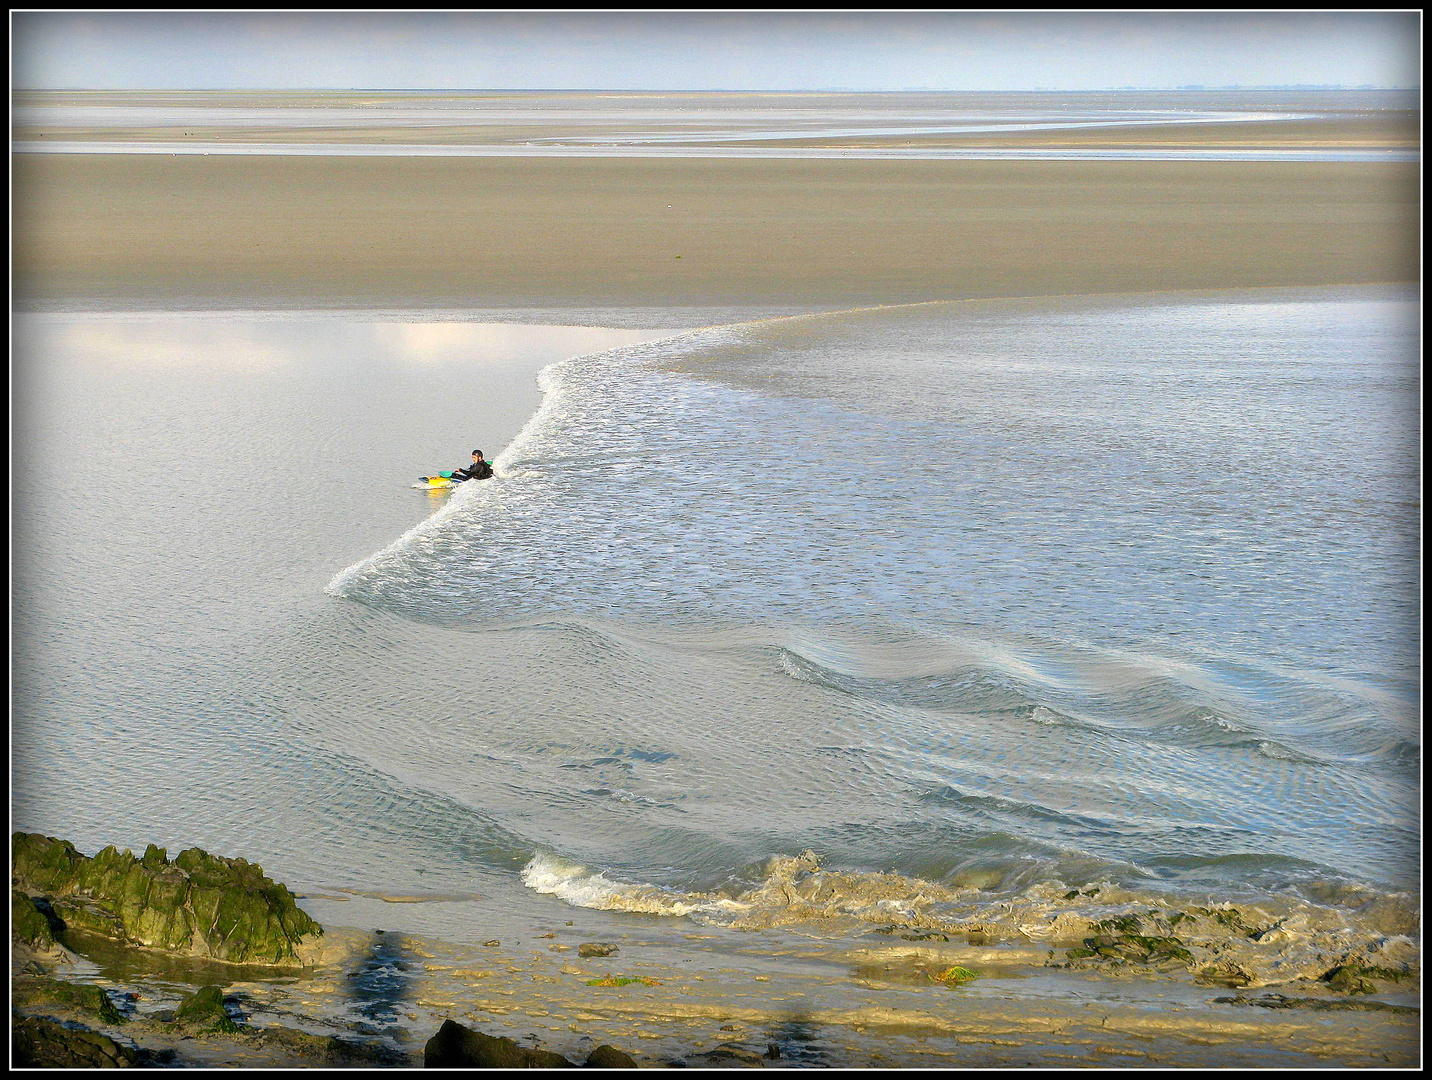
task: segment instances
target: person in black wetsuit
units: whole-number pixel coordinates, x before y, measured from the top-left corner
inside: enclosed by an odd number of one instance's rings
[[[485,460],[482,450],[474,450],[471,455],[472,461],[468,468],[453,471],[450,478],[455,482],[475,479],[481,480],[493,477],[493,471],[491,465]]]

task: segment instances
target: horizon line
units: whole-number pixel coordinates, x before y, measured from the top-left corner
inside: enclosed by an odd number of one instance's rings
[[[878,94],[925,93],[976,94],[1027,93],[1206,92],[1243,91],[1421,91],[1421,86],[1281,83],[1277,84],[1183,84],[1176,86],[1058,87],[1033,87],[1014,89],[956,89],[932,87],[880,88],[823,87],[802,89],[711,88],[695,89],[624,87],[489,87],[243,86],[174,87],[158,86],[14,86],[16,92],[191,92],[222,91],[275,92],[334,91],[376,93],[519,93],[746,94]]]

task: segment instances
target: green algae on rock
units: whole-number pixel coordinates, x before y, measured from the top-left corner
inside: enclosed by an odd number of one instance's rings
[[[12,1020],[12,1043],[13,1065],[23,1067],[60,1068],[104,1068],[131,1067],[138,1063],[138,1055],[131,1049],[98,1032],[73,1029],[57,1021],[39,1017],[17,1017]]]
[[[290,890],[265,876],[260,866],[190,848],[169,861],[164,850],[151,844],[141,858],[109,846],[90,859],[68,842],[28,832],[12,835],[12,881],[26,896],[47,896],[57,918],[68,928],[94,933],[129,944],[234,963],[301,967],[303,939],[322,936],[322,928],[299,908]]]
[[[1319,979],[1331,989],[1350,994],[1376,993],[1375,979],[1396,982],[1416,979],[1417,945],[1392,933],[1350,939],[1345,931],[1328,932],[1305,913],[1296,911],[1277,916],[1254,907],[1241,908],[1225,905],[1215,907],[1149,908],[1090,922],[1081,946],[1067,949],[1064,962],[1050,965],[1068,968],[1136,969],[1144,972],[1190,970],[1198,983],[1236,988],[1289,982],[1296,979]]]
[[[73,983],[51,978],[23,976],[12,981],[11,1008],[33,1008],[43,1006],[57,1006],[66,1012],[81,1016],[88,1021],[114,1025],[126,1023],[128,1019],[115,1005],[103,988],[97,985]]]
[[[174,1009],[175,1021],[195,1025],[208,1025],[203,1029],[226,1033],[239,1031],[239,1026],[230,1019],[224,1005],[223,989],[215,985],[206,985],[183,999]]]
[[[56,944],[49,920],[32,899],[22,891],[12,887],[12,906],[11,925],[12,941],[17,941],[36,949],[50,949]]]

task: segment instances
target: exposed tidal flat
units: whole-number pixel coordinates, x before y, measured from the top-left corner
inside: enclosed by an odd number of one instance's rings
[[[61,841],[17,833],[13,840],[12,980],[16,1065],[201,1067],[398,1067],[422,1064],[495,1064],[502,1059],[442,1056],[441,1038],[454,1024],[512,1041],[482,1048],[529,1066],[583,1062],[610,1067],[1258,1067],[1410,1065],[1418,1009],[1387,998],[1411,979],[1408,969],[1341,964],[1320,977],[1279,985],[1286,993],[1213,993],[1216,977],[1192,986],[1150,976],[1142,966],[1164,964],[1208,932],[1190,928],[1203,919],[1244,929],[1262,913],[1230,907],[1190,912],[1179,937],[1139,937],[1127,916],[1075,949],[1016,947],[978,933],[953,936],[891,924],[864,941],[765,930],[744,941],[710,933],[676,934],[639,918],[600,927],[612,941],[583,941],[593,929],[582,911],[468,912],[492,938],[464,945],[403,933],[320,927],[295,908],[292,895],[249,864],[191,849],[172,859],[151,845],[141,858],[109,848],[91,860]],[[444,903],[441,898],[385,897],[376,904]],[[1091,955],[1105,964],[1097,974],[1073,973]],[[818,890],[795,886],[791,907]],[[43,1024],[69,1022],[69,1034]]]
[[[606,1042],[646,1065],[1404,1065],[1416,1062],[1420,943],[1417,865],[1415,331],[1408,166],[1364,161],[1052,162],[160,157],[22,154],[17,175],[15,823],[97,853],[107,845],[203,849],[259,862],[327,932],[328,961],[282,973],[187,970],[98,946],[62,974],[111,988],[147,1038],[169,1038],[162,1014],[203,984],[220,984],[240,1025],[286,1024],[412,1063],[446,1018],[580,1060]],[[315,1048],[240,1036],[172,1041],[181,1063],[314,1063]],[[447,495],[410,490],[417,474],[462,464],[472,445],[497,458],[497,479]]]
[[[694,325],[793,311],[958,298],[1408,280],[1415,277],[1419,163],[1380,156],[1417,153],[1416,95],[1389,93],[1250,93],[1138,95],[805,95],[477,94],[465,95],[23,94],[16,111],[14,262],[16,302],[25,307],[212,308],[707,309]],[[961,159],[968,153],[1068,152],[1068,160]],[[1150,157],[1168,151],[1206,154],[1204,161]],[[902,161],[863,156],[879,151],[913,154]],[[261,154],[244,154],[255,139],[269,140]],[[839,157],[743,157],[807,153]],[[430,156],[465,152],[518,156]]]

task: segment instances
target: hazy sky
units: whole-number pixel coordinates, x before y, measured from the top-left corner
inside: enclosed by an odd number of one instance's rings
[[[1297,84],[1420,86],[1420,12],[976,13],[961,12],[661,13],[464,12],[390,13],[201,12],[187,13],[12,11],[12,81],[17,88],[434,88],[703,90],[913,89],[990,90]]]

